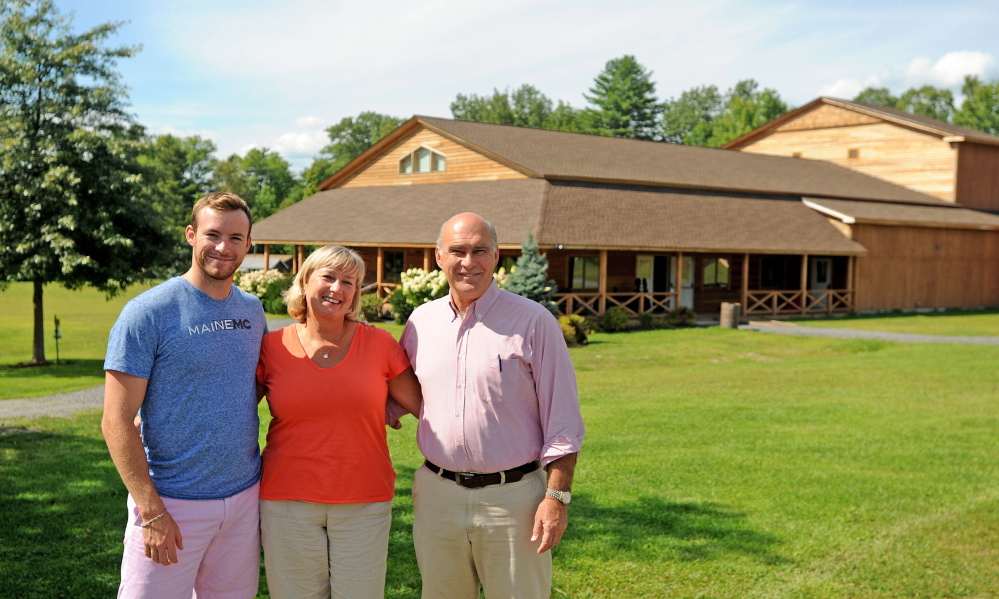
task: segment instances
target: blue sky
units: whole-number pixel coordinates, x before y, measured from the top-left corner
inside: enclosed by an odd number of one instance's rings
[[[197,134],[215,141],[221,157],[259,146],[277,150],[297,168],[303,168],[326,142],[324,127],[368,109],[407,118],[415,114],[450,117],[449,105],[457,93],[485,93],[530,82],[551,98],[584,107],[584,95],[607,60],[631,53],[652,72],[660,99],[671,98],[692,87],[711,83],[724,90],[740,79],[752,78],[776,90],[794,106],[824,95],[849,98],[866,85],[886,86],[896,92],[927,83],[959,90],[964,74],[999,78],[999,36],[995,35],[999,4],[985,1],[877,1],[799,2],[751,0],[649,1],[586,1],[509,0],[502,2],[427,0],[421,2],[285,0],[281,2],[214,0],[55,0],[61,11],[75,13],[74,27],[81,30],[108,21],[127,21],[112,42],[142,45],[142,52],[120,65],[137,119],[155,133]]]

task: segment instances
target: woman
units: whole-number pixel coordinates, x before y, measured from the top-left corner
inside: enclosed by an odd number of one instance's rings
[[[419,413],[421,397],[419,384],[401,347],[386,331],[356,321],[365,269],[362,259],[353,250],[330,244],[315,251],[305,261],[285,297],[289,314],[299,322],[264,336],[257,377],[273,416],[267,435],[260,494],[261,531],[268,585],[272,597],[383,597],[395,475],[386,441],[386,401],[389,394],[414,416]]]

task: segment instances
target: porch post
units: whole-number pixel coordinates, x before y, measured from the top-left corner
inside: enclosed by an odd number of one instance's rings
[[[801,294],[801,313],[803,314],[807,313],[808,296],[807,295],[807,282],[808,254],[803,254],[802,256],[800,288]]]
[[[293,245],[292,266],[292,274],[294,275],[298,273],[299,265],[299,245]]]
[[[675,304],[674,309],[679,309],[682,304],[682,291],[683,269],[684,265],[683,260],[683,251],[677,251],[677,267],[675,275],[675,282],[674,287],[676,294]]]
[[[264,258],[263,271],[266,272],[269,270],[270,250],[270,244],[264,244]]]
[[[428,248],[423,248],[423,269],[429,273],[431,269],[432,255],[432,250]]]
[[[848,259],[847,286],[846,284],[849,301],[848,299],[848,307],[850,311],[854,310],[855,301],[854,282],[854,273],[856,260],[857,256],[849,256]]]
[[[383,247],[379,246],[377,251],[376,268],[376,293],[379,298],[383,298],[383,292],[382,287],[383,281],[384,259],[384,251]]]
[[[602,315],[606,312],[607,285],[608,251],[602,248],[599,255],[599,269],[598,290],[600,295],[598,305],[599,314]]]
[[[745,315],[748,310],[748,289],[749,267],[749,254],[745,253],[743,256],[742,273],[741,313]]]

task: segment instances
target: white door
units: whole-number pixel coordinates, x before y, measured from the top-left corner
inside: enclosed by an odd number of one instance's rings
[[[821,297],[821,300],[816,304],[823,307],[827,307],[828,298],[820,292],[827,291],[831,285],[831,274],[832,260],[829,258],[811,258],[809,266],[809,290],[811,290],[813,299]]]
[[[692,310],[694,305],[693,271],[694,265],[694,260],[692,256],[685,256],[683,259],[683,267],[681,272],[677,273],[676,264],[676,257],[671,257],[671,272],[676,273],[680,275],[680,306]]]

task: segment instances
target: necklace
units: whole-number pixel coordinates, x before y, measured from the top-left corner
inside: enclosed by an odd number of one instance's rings
[[[339,343],[346,331],[348,324],[345,320],[340,332],[333,342],[332,347],[324,350],[321,350],[323,359],[329,359],[329,353],[333,347],[339,348]],[[308,353],[298,327],[296,327],[296,333],[303,348]]]

